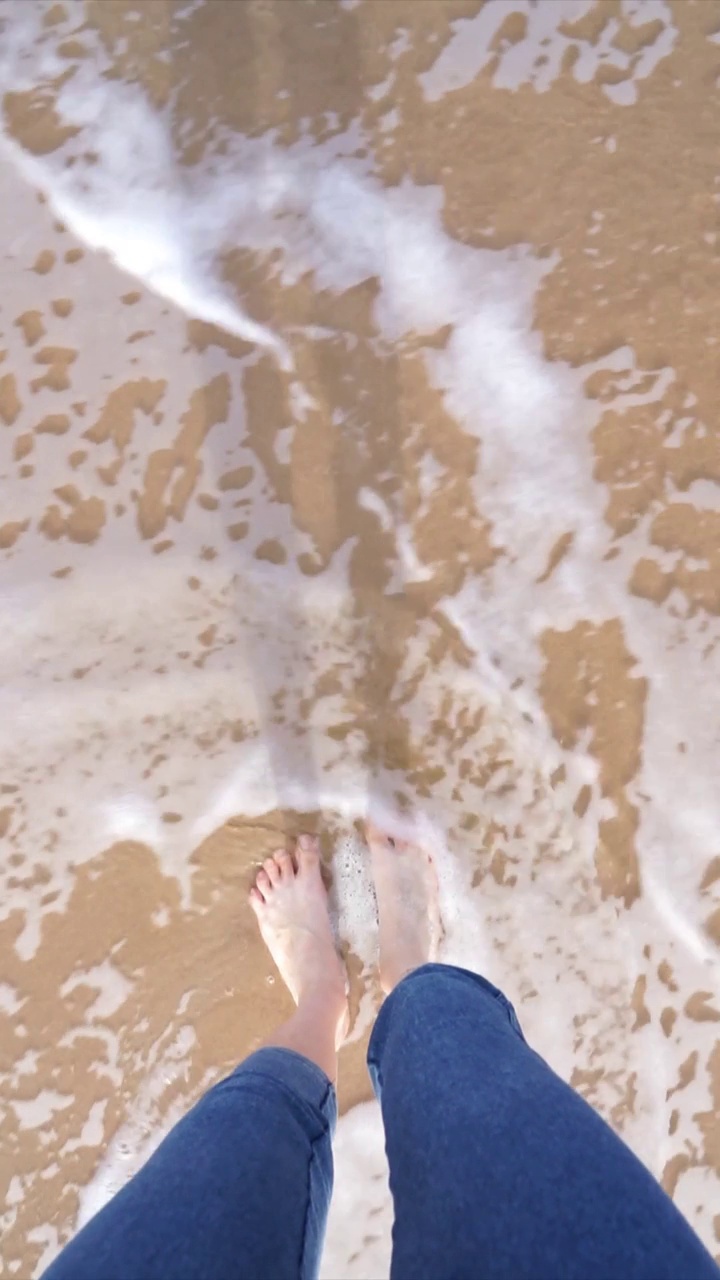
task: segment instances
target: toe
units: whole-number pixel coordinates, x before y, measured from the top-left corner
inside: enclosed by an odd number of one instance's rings
[[[255,885],[249,890],[249,903],[256,914],[258,914],[260,909],[265,905],[263,896]]]
[[[274,860],[278,870],[280,882],[284,882],[292,878],[294,871],[292,858],[289,852],[285,848],[277,850],[274,854]]]
[[[299,837],[297,844],[297,853],[299,869],[311,869],[315,867],[319,864],[319,842],[318,838],[307,834],[304,834]]]
[[[270,892],[271,888],[271,882],[263,867],[258,872],[256,879],[256,887],[262,895],[266,898]]]
[[[263,866],[266,873],[271,884],[275,885],[279,882],[280,876],[280,872],[279,867],[274,857],[269,857],[264,861]]]

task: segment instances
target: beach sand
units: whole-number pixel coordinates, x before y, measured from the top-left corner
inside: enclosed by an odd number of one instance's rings
[[[717,779],[720,691],[720,437],[717,426],[720,300],[718,126],[720,4],[715,0],[301,0],[64,0],[63,4],[0,0],[0,480],[0,1046],[1,1275],[35,1276],[206,1087],[258,1045],[290,1007],[245,902],[256,864],[300,830],[321,831],[335,917],[351,977],[353,1032],[341,1055],[337,1185],[323,1275],[349,1278],[387,1275],[389,1207],[378,1118],[363,1061],[378,988],[373,897],[358,822],[367,814],[426,839],[438,860],[448,959],[482,971],[513,999],[528,1039],[623,1134],[718,1255],[720,1146],[720,820]]]

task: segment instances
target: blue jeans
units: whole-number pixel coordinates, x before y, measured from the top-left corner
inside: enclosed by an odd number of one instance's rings
[[[718,1280],[720,1271],[670,1199],[604,1121],[527,1046],[511,1004],[491,983],[461,968],[428,964],[407,976],[384,1002],[367,1052],[370,1074],[382,1108],[395,1214],[392,1269],[393,1280],[538,1280]],[[335,1089],[319,1067],[289,1050],[266,1048],[255,1053],[203,1097],[175,1127],[136,1176],[75,1237],[45,1273],[46,1280],[307,1280],[317,1274],[333,1180],[332,1137],[336,1120]]]

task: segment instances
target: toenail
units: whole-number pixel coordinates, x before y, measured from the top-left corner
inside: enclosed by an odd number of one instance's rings
[[[301,834],[298,841],[300,847],[303,849],[308,850],[312,848],[314,838],[312,836],[305,834]]]

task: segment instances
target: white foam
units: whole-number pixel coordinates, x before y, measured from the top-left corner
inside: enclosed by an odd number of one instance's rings
[[[328,1220],[325,1246],[320,1269],[320,1280],[384,1280],[390,1274],[392,1207],[384,1145],[384,1134],[379,1105],[374,1101],[357,1106],[340,1119],[334,1143],[335,1187]]]
[[[98,61],[86,68],[81,65],[60,92],[58,107],[67,123],[81,129],[87,145],[103,157],[100,165],[86,158],[80,175],[65,168],[61,158],[49,168],[5,137],[4,143],[29,181],[50,193],[57,212],[89,246],[107,251],[121,268],[146,280],[150,286],[179,307],[242,338],[272,349],[285,366],[289,360],[286,348],[266,326],[256,324],[211,277],[208,253],[232,231],[227,219],[237,216],[237,195],[217,185],[216,200],[198,203],[191,192],[184,190],[171,145],[167,120],[148,112],[146,102],[133,86],[114,79],[111,84],[98,75]],[[29,85],[23,68],[36,52],[35,71],[49,76],[66,68],[39,39],[40,8],[14,6],[9,40],[0,54],[0,76],[7,86],[11,76],[17,89]],[[101,57],[98,43],[94,44],[96,59]]]
[[[333,864],[334,883],[333,888],[335,909],[343,927],[343,933],[353,952],[363,961],[366,971],[370,971],[377,958],[377,919],[367,850],[364,842],[357,834],[348,832],[337,841],[334,851]]]
[[[183,1062],[196,1039],[192,1027],[180,1027],[174,1038],[158,1043],[150,1057],[148,1074],[138,1095],[134,1100],[131,1115],[116,1131],[106,1149],[91,1181],[81,1190],[76,1228],[83,1226],[133,1175],[144,1164],[185,1110],[184,1101],[175,1096],[169,1104],[163,1105],[166,1094],[172,1096],[178,1080],[186,1072]],[[209,1085],[212,1073],[207,1073],[203,1085]],[[101,1123],[98,1116],[94,1122]]]
[[[358,727],[339,742],[325,731],[357,715],[357,678],[371,645],[348,588],[349,543],[316,581],[288,568],[251,569],[246,553],[203,569],[202,596],[187,587],[198,560],[190,536],[207,530],[203,515],[188,515],[172,552],[150,564],[134,555],[136,532],[121,526],[84,553],[74,580],[47,585],[39,540],[22,542],[9,570],[0,643],[0,752],[32,792],[22,838],[29,849],[54,832],[51,872],[62,910],[70,893],[69,869],[121,837],[147,841],[192,901],[191,850],[230,816],[255,816],[281,806],[324,811],[337,832],[336,899],[341,933],[369,971],[374,957],[374,906],[363,853],[351,827],[369,812],[396,830],[412,829],[435,848],[446,931],[444,957],[484,971],[513,997],[529,1038],[562,1073],[595,1059],[609,1068],[593,1099],[608,1115],[634,1079],[638,1098],[625,1134],[657,1171],[669,1150],[660,1119],[684,1046],[660,1038],[656,1019],[666,999],[658,984],[647,985],[654,1026],[631,1036],[628,999],[649,944],[670,955],[683,991],[718,988],[717,960],[701,928],[710,903],[696,892],[720,822],[715,777],[719,660],[700,651],[691,631],[678,639],[676,619],[627,593],[628,575],[648,541],[645,523],[607,561],[606,492],[594,481],[591,433],[604,406],[585,397],[584,380],[601,367],[615,380],[609,399],[631,429],[634,411],[663,399],[674,381],[672,369],[641,370],[625,346],[584,370],[546,361],[532,324],[535,293],[556,260],[538,260],[525,248],[494,253],[458,243],[443,230],[443,191],[406,182],[386,191],[359,158],[357,127],[325,144],[280,149],[271,138],[225,138],[225,155],[178,173],[167,118],[153,111],[138,87],[105,78],[105,55],[86,33],[91,54],[58,94],[58,113],[83,133],[47,158],[31,158],[8,142],[11,155],[77,234],[187,312],[260,344],[290,368],[293,336],[258,326],[223,289],[217,260],[228,243],[251,249],[287,283],[310,275],[318,288],[341,291],[370,278],[378,282],[373,321],[384,343],[452,327],[444,347],[422,349],[428,376],[451,415],[480,446],[474,489],[477,521],[489,521],[497,559],[437,610],[459,631],[473,657],[470,666],[433,658],[439,619],[415,627],[394,692],[403,696],[413,755],[438,761],[446,772],[429,790],[367,760],[367,741]],[[599,823],[613,805],[599,794],[588,729],[571,752],[555,743],[538,694],[544,659],[537,642],[543,631],[617,619],[648,687],[642,767],[628,793],[642,813],[638,844],[647,897],[622,916],[596,890],[593,861]],[[167,1080],[181,1081],[194,1034],[189,1027],[157,1046],[147,1083],[83,1197],[83,1222],[149,1151],[184,1105],[164,1106]],[[26,5],[13,9],[0,54],[2,87],[26,87],[57,74],[51,43],[36,40],[40,10]],[[464,19],[423,82],[429,99],[470,77],[506,9],[490,1],[473,20],[474,46]],[[391,592],[430,575],[401,512],[368,487],[361,502],[397,544]],[[161,431],[173,431],[189,385],[183,318],[157,310],[174,378]],[[100,967],[71,978],[68,993],[87,980],[99,990],[88,1016],[102,1018],[121,1008],[128,991],[117,973]],[[376,1168],[377,1112],[366,1111],[339,1126],[357,1167]],[[27,911],[18,953],[29,959],[41,938],[40,890],[14,886],[4,905]],[[339,1183],[339,1222],[379,1207],[357,1171],[353,1185]],[[386,1274],[386,1237],[343,1262],[348,1274]],[[178,655],[195,652],[198,631],[213,622],[225,642],[201,668],[189,670]],[[528,14],[528,41],[559,25],[568,6],[517,6]],[[251,505],[305,550],[287,512],[268,511],[258,484]],[[198,739],[230,721],[243,726],[245,738],[198,750]],[[95,1022],[91,1031],[107,1043],[107,1081],[121,1085],[116,1036]],[[598,46],[581,50],[581,74],[590,76],[616,30],[609,21]],[[682,1106],[682,1142],[698,1142],[699,1099]],[[557,539],[570,532],[573,546],[551,577],[539,582]],[[492,851],[502,853],[515,880],[511,891],[487,869]],[[52,443],[36,477],[38,495],[55,485]],[[31,1124],[65,1100],[52,1094],[18,1117]],[[594,788],[586,814],[576,820],[571,805],[584,782]],[[675,31],[662,4],[663,31],[649,51],[657,59]],[[147,778],[147,759],[169,736],[174,749]],[[686,1034],[703,1054],[710,1048],[708,1025],[697,1023]],[[431,505],[439,474],[425,464],[422,501]],[[166,795],[182,799],[180,822],[163,823]],[[560,47],[540,72],[532,47],[532,83],[541,90]],[[402,824],[397,790],[413,798],[415,818]],[[92,358],[80,354],[81,381],[94,388]],[[292,400],[302,414],[311,394],[296,380]],[[338,676],[335,692],[315,697],[329,668]],[[505,77],[520,74],[507,49],[498,64]],[[277,692],[285,694],[285,723],[270,714]],[[72,670],[88,666],[93,678],[73,683]],[[479,819],[473,837],[462,834],[467,816]],[[632,24],[642,11],[626,2],[623,12]],[[358,1026],[373,1013],[367,992]],[[449,736],[428,742],[440,723]],[[550,781],[563,764],[567,783]]]
[[[108,1104],[107,1099],[100,1099],[92,1104],[78,1136],[68,1140],[62,1149],[61,1154],[65,1155],[83,1147],[98,1148],[103,1141],[105,1132],[104,1125],[104,1116]]]
[[[51,1263],[59,1251],[59,1233],[57,1227],[48,1224],[44,1224],[33,1228],[28,1232],[27,1238],[29,1243],[42,1245],[43,1249],[36,1263],[36,1274],[40,1275]],[[18,1270],[19,1266],[13,1269]]]
[[[600,82],[601,91],[617,105],[630,106],[638,102],[639,85],[672,50],[679,35],[667,0],[621,0],[620,13],[632,28],[659,20],[662,29],[635,55],[614,43],[622,24],[610,13],[595,41],[572,34],[571,26],[597,9],[595,0],[554,0],[550,3],[535,4],[530,0],[488,0],[474,17],[453,21],[453,34],[431,67],[418,77],[428,102],[435,102],[445,94],[469,85],[492,60],[496,59],[491,80],[495,88],[513,91],[526,84],[543,93],[558,80],[570,49],[576,54],[571,73],[578,83],[592,83],[600,68],[611,67],[627,74],[619,83]],[[500,30],[512,14],[522,18],[526,24],[523,35],[515,41],[497,39]]]
[[[61,1111],[69,1107],[74,1101],[73,1095],[64,1095],[53,1089],[42,1089],[35,1098],[25,1100],[13,1099],[11,1105],[23,1129],[37,1129],[48,1125],[57,1111]]]
[[[132,989],[130,981],[107,959],[87,970],[74,972],[62,985],[59,994],[64,998],[79,987],[95,988],[99,994],[85,1012],[86,1020],[111,1017],[125,1003]]]
[[[14,1016],[21,1008],[25,1001],[25,997],[22,997],[15,987],[4,981],[0,983],[0,1013],[10,1017]]]

